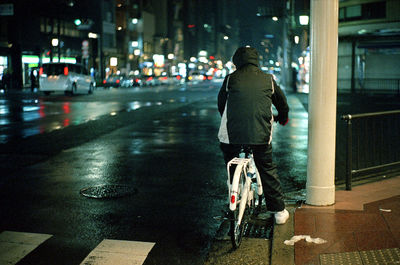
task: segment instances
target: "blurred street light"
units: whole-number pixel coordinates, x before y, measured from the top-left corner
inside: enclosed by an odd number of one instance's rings
[[[53,38],[51,42],[51,43],[53,47],[57,47],[59,44],[59,39],[57,38]]]
[[[89,38],[96,39],[98,38],[98,34],[91,32],[89,32],[88,35]]]
[[[305,15],[301,15],[300,17],[299,15],[299,21],[301,25],[308,25],[309,23],[309,16]]]
[[[75,25],[78,26],[82,24],[82,21],[79,19],[75,19],[74,22]]]
[[[202,57],[207,56],[207,51],[203,50],[202,49],[199,53],[199,56],[204,56]]]
[[[116,57],[111,57],[110,60],[110,66],[117,66],[118,64],[118,58]]]

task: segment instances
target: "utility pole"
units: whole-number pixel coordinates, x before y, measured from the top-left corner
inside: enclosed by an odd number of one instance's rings
[[[283,77],[283,83],[286,88],[290,85],[291,69],[291,41],[290,37],[291,33],[290,29],[288,25],[289,22],[290,0],[286,0],[285,3],[283,17],[283,65],[281,66]]]
[[[337,68],[338,46],[338,18],[339,0],[311,0],[311,62],[309,104],[308,139],[308,155],[306,203],[319,206],[335,204],[335,162],[336,118],[337,86]]]

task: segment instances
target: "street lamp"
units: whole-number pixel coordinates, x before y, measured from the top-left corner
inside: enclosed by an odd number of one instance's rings
[[[110,60],[110,66],[114,66],[114,67],[118,65],[118,61],[117,57],[111,57]]]
[[[51,42],[51,43],[53,47],[57,47],[59,44],[59,39],[57,38],[53,38]]]
[[[308,25],[309,23],[309,16],[305,15],[301,15],[300,17],[299,15],[299,21],[301,25]]]
[[[57,47],[58,46],[59,48],[59,40],[58,38],[54,38],[51,40],[51,44],[53,47]],[[53,62],[54,59],[53,54],[51,51],[50,56],[50,62]],[[58,53],[58,62],[60,62],[60,56]]]
[[[88,33],[88,38],[93,39],[97,39],[98,38],[98,34],[91,32]]]
[[[137,41],[132,41],[131,46],[134,47],[139,47],[139,42]]]

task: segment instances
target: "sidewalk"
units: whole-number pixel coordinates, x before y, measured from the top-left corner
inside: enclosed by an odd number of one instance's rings
[[[335,204],[331,206],[315,207],[304,204],[291,209],[291,218],[287,224],[274,227],[274,235],[272,245],[272,252],[271,264],[321,265],[330,264],[400,264],[400,176],[387,179],[354,187],[352,191],[337,190],[335,194]],[[292,235],[308,235],[312,238],[320,238],[328,242],[321,244],[309,243],[302,239],[291,246],[285,245],[283,241],[291,239]]]
[[[304,204],[300,205],[292,205],[290,219],[286,225],[275,225],[272,242],[271,255],[271,265],[289,265],[294,264],[298,265],[355,264],[400,264],[400,176],[395,177],[357,186],[354,185],[352,190],[348,191],[337,188],[335,195],[335,205],[323,207],[315,207]],[[290,134],[297,133],[307,133],[306,129],[297,126],[303,123],[306,127],[307,113],[303,105],[307,105],[307,96],[300,94],[289,94],[288,98],[293,109],[292,114],[292,123],[298,124],[290,130]],[[290,239],[294,236],[307,235],[313,238],[320,238],[328,242],[320,244],[306,242],[303,238],[292,245],[287,245],[283,242]],[[299,142],[300,136],[296,134],[293,138]],[[296,159],[297,164],[301,161]]]

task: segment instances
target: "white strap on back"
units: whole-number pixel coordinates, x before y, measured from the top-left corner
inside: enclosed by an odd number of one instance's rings
[[[273,78],[274,78],[272,75],[271,79],[272,93],[273,95],[275,91],[273,90],[275,90],[274,85]]]
[[[228,92],[228,87],[230,75],[228,75],[226,86],[226,92]]]

